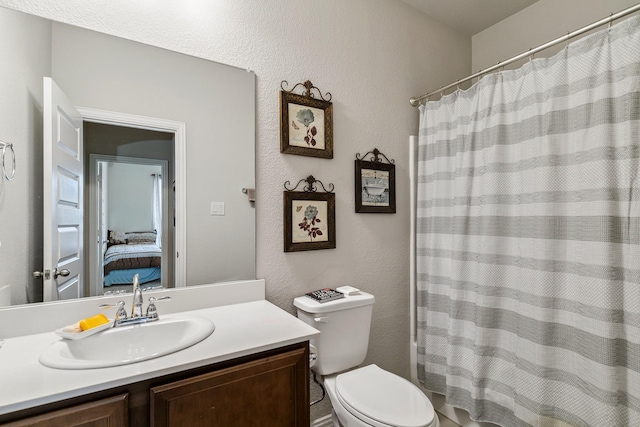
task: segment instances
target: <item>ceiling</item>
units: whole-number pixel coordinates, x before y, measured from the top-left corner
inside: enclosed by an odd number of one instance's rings
[[[493,25],[535,3],[538,0],[401,0],[406,3],[420,10],[439,21],[444,23],[468,36],[472,36]]]

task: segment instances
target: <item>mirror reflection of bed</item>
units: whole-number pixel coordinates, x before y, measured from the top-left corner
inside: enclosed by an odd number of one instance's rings
[[[89,237],[89,269],[93,295],[131,292],[134,275],[138,274],[141,289],[146,289],[167,286],[173,270],[171,254],[173,250],[173,193],[170,189],[173,178],[173,135],[156,131],[95,123],[84,123],[84,138],[88,153],[88,179],[90,214],[87,236],[96,236],[95,242]]]
[[[126,232],[114,230],[108,230],[109,237],[106,243],[106,250],[103,256],[103,267],[104,275],[103,284],[105,293],[114,293],[131,291],[134,276],[138,274],[141,289],[161,287],[161,244],[158,240],[158,236],[155,230],[144,232]]]

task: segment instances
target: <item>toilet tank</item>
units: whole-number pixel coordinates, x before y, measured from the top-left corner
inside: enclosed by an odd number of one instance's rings
[[[358,294],[347,296],[341,299],[320,303],[306,296],[294,298],[294,305],[297,309],[297,317],[320,331],[320,335],[311,339],[309,343],[317,348],[317,360],[312,369],[320,375],[326,375],[346,370],[360,365],[366,357],[368,346],[374,296],[363,291]]]

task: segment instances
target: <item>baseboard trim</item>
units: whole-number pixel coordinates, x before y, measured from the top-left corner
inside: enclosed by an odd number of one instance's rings
[[[327,415],[312,421],[310,427],[333,427],[333,423],[331,414]]]

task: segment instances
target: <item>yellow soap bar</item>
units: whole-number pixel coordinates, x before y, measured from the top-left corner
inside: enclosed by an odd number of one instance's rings
[[[103,314],[99,314],[89,318],[84,319],[79,322],[80,329],[83,331],[94,328],[109,322],[108,318]]]

